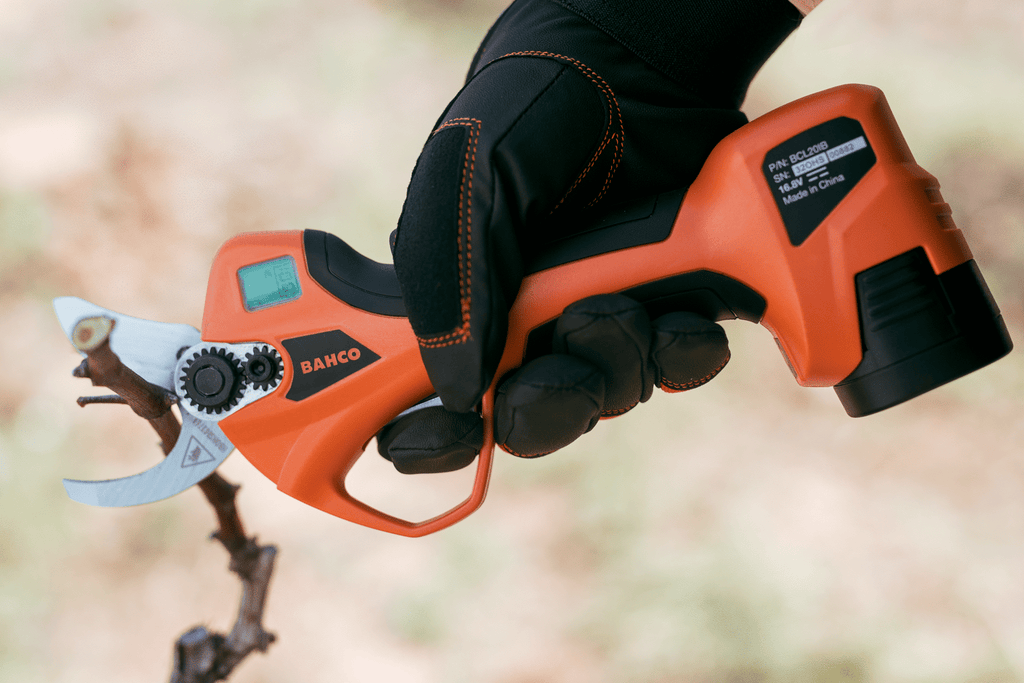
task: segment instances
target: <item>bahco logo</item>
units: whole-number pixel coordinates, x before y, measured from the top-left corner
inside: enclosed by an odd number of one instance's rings
[[[331,331],[283,340],[282,344],[295,370],[286,398],[295,401],[301,401],[339,382],[380,359],[378,354],[340,330]]]
[[[318,357],[311,361],[307,360],[300,362],[301,373],[306,374],[320,370],[324,370],[342,363],[358,361],[362,355],[360,349],[356,347],[352,347],[346,351],[342,351],[326,355],[322,357]]]

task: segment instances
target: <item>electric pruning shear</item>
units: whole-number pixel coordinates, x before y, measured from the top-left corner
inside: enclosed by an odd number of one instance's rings
[[[772,332],[799,385],[833,386],[850,416],[868,416],[995,362],[1013,348],[1005,324],[934,177],[917,165],[880,90],[869,86],[845,85],[805,97],[757,118],[719,142],[691,187],[618,208],[586,230],[553,246],[533,261],[512,309],[507,344],[496,377],[501,377],[538,353],[565,306],[593,294],[623,292],[644,304],[653,316],[673,310],[689,310],[717,320],[740,319],[759,323]],[[417,522],[396,518],[353,498],[344,479],[371,440],[389,421],[431,400],[433,392],[406,314],[393,267],[368,260],[332,234],[308,230],[237,235],[222,246],[212,264],[201,328],[140,320],[70,297],[55,300],[56,313],[67,334],[84,317],[103,315],[116,320],[110,346],[128,367],[177,396],[184,423],[176,448],[162,463],[139,475],[108,481],[64,481],[70,498],[93,505],[127,506],[160,500],[185,490],[209,474],[236,448],[284,493],[340,518],[396,534],[419,537],[448,527],[473,512],[485,498],[492,458],[494,386],[482,400],[484,435],[471,494],[464,502],[435,518]]]

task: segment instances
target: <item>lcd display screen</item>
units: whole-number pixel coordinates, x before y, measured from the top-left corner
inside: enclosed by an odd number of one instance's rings
[[[251,312],[291,301],[300,297],[302,293],[294,258],[289,255],[244,267],[238,270],[238,277],[243,298],[245,309]]]

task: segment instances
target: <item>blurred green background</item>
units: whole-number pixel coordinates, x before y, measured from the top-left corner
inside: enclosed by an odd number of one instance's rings
[[[312,510],[279,493],[238,454],[220,470],[243,487],[239,503],[250,531],[281,549],[266,622],[281,638],[267,654],[249,659],[230,680],[242,682],[563,683],[669,682],[1024,682],[1024,365],[1019,354],[900,407],[858,421],[847,418],[832,391],[797,387],[766,330],[739,321],[728,325],[734,359],[718,380],[690,394],[656,397],[642,409],[607,423],[563,453],[530,463],[499,456],[487,504],[466,522],[431,538],[411,540],[368,531]],[[52,316],[50,298],[69,293],[139,317],[200,325],[208,265],[222,240],[244,230],[327,228],[377,260],[389,260],[386,239],[398,216],[412,164],[438,113],[460,85],[474,47],[505,2],[342,0],[5,0],[0,3],[0,381],[0,681],[155,682],[168,679],[172,641],[194,623],[229,630],[239,589],[220,547],[205,540],[215,521],[197,490],[148,507],[123,510],[90,509],[67,500],[60,477],[105,478],[136,472],[156,462],[156,438],[143,422],[121,407],[77,408],[74,399],[92,388],[69,374],[78,361]],[[1011,0],[827,0],[769,62],[751,89],[745,108],[751,118],[800,96],[846,81],[881,86],[919,162],[938,177],[1019,345],[1024,321],[1024,2]],[[369,497],[397,490],[403,510],[433,511],[462,494],[466,476],[403,479],[369,457],[355,475]]]

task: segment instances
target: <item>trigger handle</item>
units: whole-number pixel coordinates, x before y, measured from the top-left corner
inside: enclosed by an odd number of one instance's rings
[[[435,517],[418,523],[392,516],[353,497],[346,487],[345,480],[361,451],[356,442],[367,442],[373,434],[357,436],[347,427],[352,421],[335,416],[326,422],[310,424],[293,444],[277,483],[282,492],[328,513],[370,528],[408,537],[420,537],[442,530],[464,519],[480,507],[486,497],[492,468],[494,445],[494,401],[496,388],[493,384],[482,398],[483,442],[479,454],[472,490],[463,502]],[[358,454],[351,458],[324,457],[340,452],[353,452]]]

